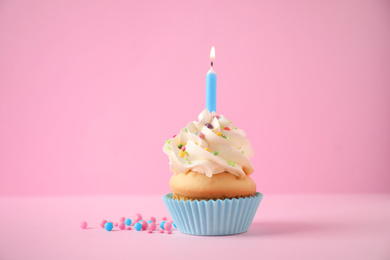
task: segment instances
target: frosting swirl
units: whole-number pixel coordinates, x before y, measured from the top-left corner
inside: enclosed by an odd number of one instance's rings
[[[176,173],[185,173],[191,170],[197,172],[202,173],[209,177],[222,172],[228,172],[239,177],[252,174],[255,170],[249,160],[253,155],[253,151],[244,131],[232,125],[232,122],[227,119],[223,116],[218,115],[214,112],[210,113],[206,108],[198,116],[199,122],[194,121],[189,123],[184,129],[181,129],[180,133],[169,140],[167,140],[162,150],[169,156],[170,162],[170,170]]]

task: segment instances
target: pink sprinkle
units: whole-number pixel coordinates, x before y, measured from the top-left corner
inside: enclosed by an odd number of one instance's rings
[[[86,221],[82,221],[81,226],[79,226],[83,229],[86,229],[87,225],[87,222]]]
[[[181,148],[182,151],[185,151],[186,149],[185,145],[184,147],[183,145]]]
[[[151,221],[155,223],[156,222],[156,218],[154,217],[150,217],[150,221]]]
[[[140,216],[136,215],[136,217],[134,219],[134,224],[139,222],[142,218]]]
[[[167,231],[167,234],[172,234],[172,230],[168,230],[170,231]]]
[[[146,232],[151,233],[154,231],[149,229],[149,230]]]
[[[124,221],[121,221],[118,225],[119,229],[123,230],[125,228],[125,224]]]
[[[164,225],[164,229],[167,231],[170,231],[172,228],[172,224],[170,222],[166,222]]]
[[[143,221],[141,222],[142,226],[142,230],[145,230],[146,229],[148,225],[146,221]]]
[[[120,221],[125,221],[126,218],[125,217],[121,217]]]
[[[174,136],[172,138],[176,137],[176,135],[172,135]]]
[[[162,217],[162,220],[165,221],[167,220],[167,217]]]
[[[214,115],[215,118],[219,119],[221,117],[218,115]]]
[[[204,134],[201,132],[199,132],[199,136],[200,138],[204,138]]]
[[[165,230],[161,229],[160,228],[159,233],[164,233],[164,231]]]
[[[153,222],[152,221],[149,225],[149,230],[150,230],[154,231],[156,228],[156,224]]]
[[[102,220],[101,224],[100,225],[103,229],[104,227],[107,222],[107,220]]]

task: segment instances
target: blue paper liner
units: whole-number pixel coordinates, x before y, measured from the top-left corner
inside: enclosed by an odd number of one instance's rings
[[[248,230],[252,222],[263,196],[263,194],[256,192],[255,196],[237,199],[211,200],[200,200],[188,201],[173,199],[172,193],[167,194],[162,198],[173,220],[180,232],[193,235],[229,235],[242,233]]]

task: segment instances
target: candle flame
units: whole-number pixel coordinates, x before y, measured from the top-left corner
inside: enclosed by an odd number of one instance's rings
[[[210,60],[214,60],[215,58],[215,48],[213,45],[210,52]]]

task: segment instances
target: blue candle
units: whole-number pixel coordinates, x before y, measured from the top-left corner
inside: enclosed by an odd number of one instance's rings
[[[217,80],[217,76],[214,70],[213,69],[213,61],[215,58],[215,50],[214,46],[213,46],[210,53],[211,67],[207,74],[206,75],[206,108],[211,112],[216,112],[216,103],[217,85],[216,87]]]

